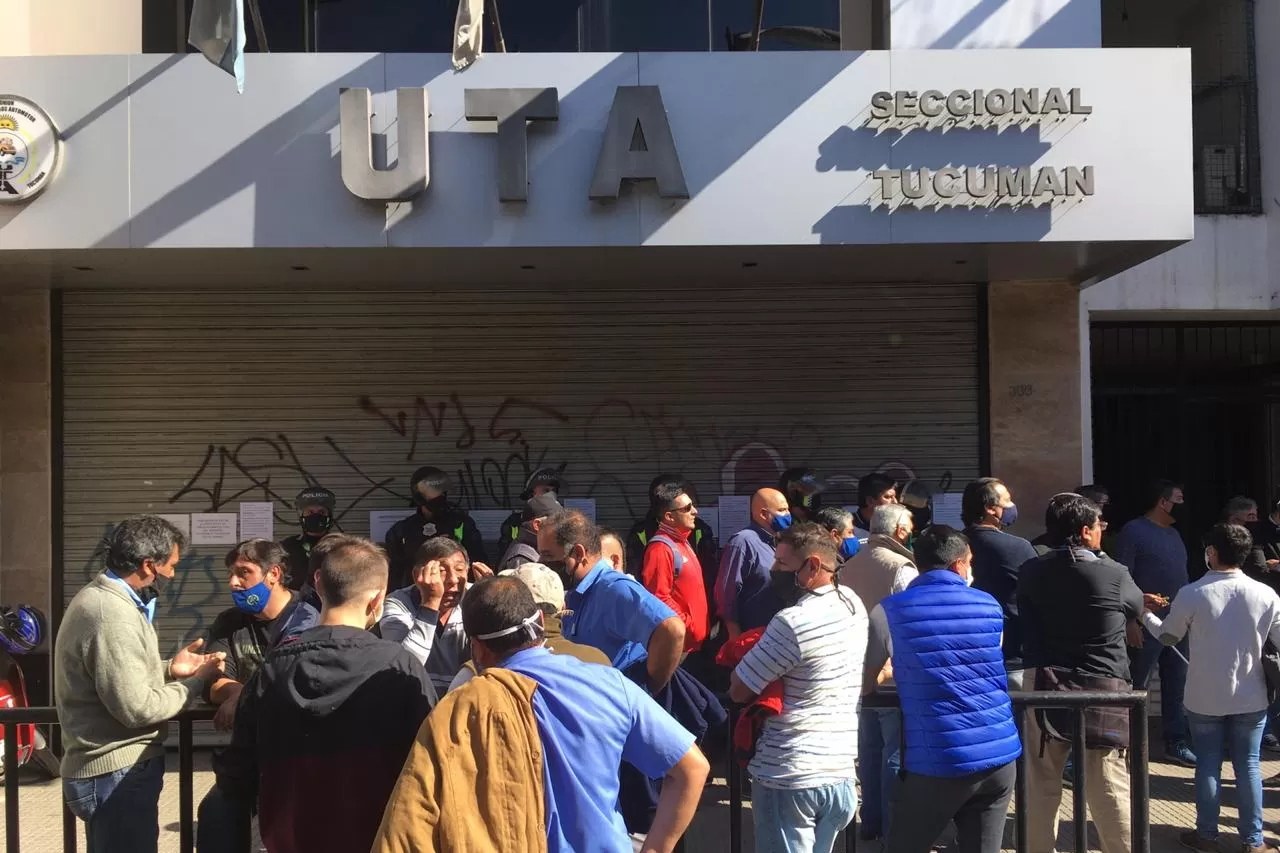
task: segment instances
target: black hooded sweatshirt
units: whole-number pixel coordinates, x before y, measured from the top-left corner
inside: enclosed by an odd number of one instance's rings
[[[237,710],[231,745],[215,761],[217,784],[228,794],[249,804],[257,797],[262,841],[272,853],[350,853],[371,848],[387,801],[434,696],[434,688],[419,661],[398,644],[383,640],[368,632],[344,626],[319,626],[303,632],[294,642],[273,649],[243,693]]]

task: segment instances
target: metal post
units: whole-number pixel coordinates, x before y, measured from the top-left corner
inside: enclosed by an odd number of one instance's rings
[[[193,853],[194,848],[193,828],[194,824],[193,759],[193,725],[191,719],[185,716],[178,719],[179,731],[179,801],[180,853]]]
[[[1130,709],[1130,739],[1129,762],[1130,768],[1132,853],[1150,853],[1148,750],[1148,726],[1147,709],[1148,697],[1144,697]]]
[[[175,27],[176,39],[174,52],[178,54],[184,54],[187,49],[188,31],[186,9],[186,4],[187,0],[175,0]]]
[[[1074,721],[1072,743],[1073,773],[1073,811],[1075,835],[1075,853],[1088,853],[1087,833],[1088,832],[1085,765],[1086,761],[1086,751],[1084,707],[1075,707],[1073,715]]]
[[[1017,852],[1024,853],[1028,850],[1027,831],[1027,806],[1029,799],[1029,790],[1025,748],[1016,760],[1015,799],[1015,839]],[[1026,715],[1034,713],[1033,709],[1022,706],[1015,705],[1015,721],[1018,727],[1020,739],[1026,745],[1024,728],[1026,724]]]
[[[62,801],[62,819],[63,853],[76,853],[78,845],[78,832],[77,819],[67,805],[64,797]],[[51,730],[53,751],[60,759],[63,754],[62,739],[62,731],[60,726],[53,726]]]
[[[19,815],[19,793],[18,778],[19,768],[17,758],[17,724],[9,724],[6,728],[4,742],[3,766],[5,775],[4,779],[6,830],[6,853],[20,853]]]
[[[486,0],[487,11],[491,21],[493,33],[492,35],[496,53],[506,53],[506,46],[502,28],[497,4],[497,0]]]
[[[760,42],[763,20],[764,8],[764,0],[756,0],[755,13],[755,20],[753,28],[749,50],[754,51],[758,51]]]
[[[315,52],[317,49],[316,45],[315,18],[314,5],[316,0],[302,0],[303,20],[303,52]]]
[[[728,743],[726,776],[729,790],[730,853],[742,853],[742,789],[740,773],[737,764],[734,748],[734,733],[739,716],[739,710],[736,704],[730,704],[728,710]]]

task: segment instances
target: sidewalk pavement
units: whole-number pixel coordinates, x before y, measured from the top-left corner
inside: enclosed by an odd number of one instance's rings
[[[1177,839],[1179,833],[1194,826],[1193,770],[1153,760],[1150,767],[1152,853],[1173,853],[1180,850]],[[56,781],[25,783],[20,789],[20,832],[22,853],[62,853],[61,784]],[[699,812],[686,838],[689,853],[729,853],[728,790],[723,776],[708,783]],[[177,853],[179,841],[177,755],[170,752],[166,781],[160,808],[160,853]],[[1222,847],[1224,853],[1239,849],[1235,828],[1235,793],[1229,764],[1223,770]],[[194,785],[196,806],[213,783],[208,749],[196,752]],[[1264,790],[1264,815],[1268,838],[1274,839],[1280,817],[1280,789]],[[1074,847],[1074,833],[1071,821],[1071,791],[1064,791],[1058,850],[1069,851]],[[743,850],[749,853],[754,847],[749,801],[743,805]],[[1263,778],[1280,772],[1280,756],[1263,753]],[[881,853],[880,843],[859,842],[862,853]],[[84,851],[83,824],[79,824],[78,850]],[[1007,843],[1013,838],[1013,819],[1011,814],[1006,835]],[[1099,850],[1095,833],[1090,830],[1090,849]],[[844,837],[837,840],[836,851],[844,853]],[[5,815],[0,807],[0,829]],[[5,795],[0,789],[0,805]]]

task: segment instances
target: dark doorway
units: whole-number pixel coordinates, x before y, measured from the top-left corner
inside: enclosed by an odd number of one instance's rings
[[[1207,322],[1099,322],[1091,325],[1094,479],[1111,487],[1116,520],[1127,520],[1145,511],[1144,486],[1154,478],[1167,477],[1185,483],[1189,507],[1186,539],[1193,569],[1200,564],[1200,535],[1217,520],[1225,501],[1235,495],[1246,495],[1260,502],[1260,515],[1267,512],[1280,484],[1280,322],[1211,323]]]

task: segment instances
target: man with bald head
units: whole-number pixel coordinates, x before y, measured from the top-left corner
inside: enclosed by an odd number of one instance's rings
[[[750,526],[731,537],[722,553],[715,588],[716,612],[725,623],[731,640],[747,630],[765,627],[782,606],[770,587],[770,570],[774,562],[775,537],[790,526],[792,521],[787,499],[780,490],[765,488],[756,492],[751,501]]]

